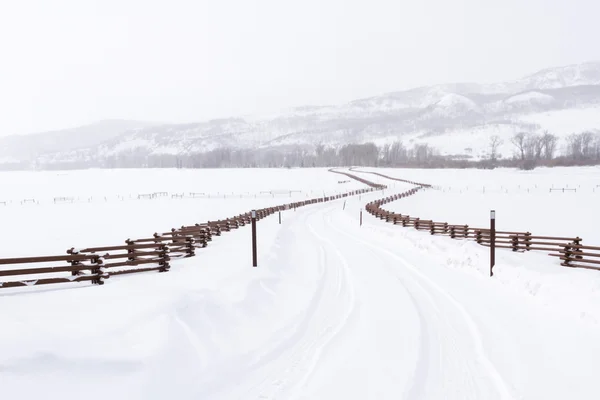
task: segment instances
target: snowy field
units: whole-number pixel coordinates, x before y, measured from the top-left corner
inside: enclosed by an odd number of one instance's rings
[[[355,181],[340,183],[349,179],[341,175],[331,173],[324,169],[242,169],[190,170],[164,169],[128,170],[111,170],[12,172],[0,172],[0,220],[2,228],[0,232],[0,258],[36,255],[50,255],[63,254],[67,249],[121,244],[127,239],[151,237],[154,232],[163,232],[186,225],[231,217],[258,208],[344,192],[364,187]],[[157,197],[151,199],[137,196],[157,193]]]
[[[600,398],[596,374],[600,351],[600,272],[563,268],[545,254],[498,252],[494,279],[487,277],[489,250],[469,241],[454,240],[388,224],[365,213],[363,226],[359,226],[359,213],[365,203],[384,196],[378,192],[284,212],[281,226],[274,216],[258,222],[259,268],[251,268],[250,229],[242,228],[216,239],[193,258],[173,262],[171,271],[110,278],[104,286],[81,285],[22,292],[0,291],[0,390],[3,398],[12,399],[229,399],[590,399]],[[159,191],[205,191],[209,182],[212,192],[234,192],[282,189],[332,193],[361,186],[355,183],[337,184],[345,177],[322,170],[216,171],[203,187],[200,179],[207,171],[91,171],[71,171],[64,182],[83,185],[72,196],[102,195],[104,189],[114,196]],[[176,211],[188,200],[172,199],[107,201],[119,212],[141,212],[124,223],[109,219],[107,213],[90,224],[78,224],[74,236],[87,244],[93,238],[116,240],[122,237],[121,230],[135,231],[139,223],[152,232],[161,209],[187,222],[189,213],[197,212],[201,220],[242,212],[280,199],[249,198],[230,200],[191,199],[187,212]],[[501,192],[501,176],[514,187],[529,180],[517,171],[453,171],[383,170],[390,175],[444,186],[444,190],[429,190],[385,207],[418,207],[420,202],[461,196],[456,205],[427,209],[428,216],[437,211],[452,222],[480,214],[472,209],[482,201],[475,189],[459,189],[480,182],[478,175],[495,174],[499,200],[513,197]],[[40,197],[40,206],[14,204],[4,207],[14,213],[46,207],[47,212],[34,215],[41,227],[52,212],[67,215],[86,203],[52,205],[52,196],[66,193],[67,184],[55,192],[30,186],[30,195]],[[581,177],[581,188],[588,188],[595,171],[590,169],[588,185],[584,178],[586,169],[528,172],[548,185],[568,177]],[[390,185],[385,195],[406,190],[407,185],[365,174],[365,178]],[[561,219],[564,231],[586,225]],[[57,173],[42,173],[36,183],[50,181]],[[48,231],[42,229],[38,235],[58,244]],[[16,217],[8,211],[3,216],[16,227]],[[33,217],[24,220],[31,237]],[[194,206],[198,200],[211,211]],[[164,218],[166,226],[180,224]],[[486,220],[489,206],[482,205]]]
[[[446,169],[442,170],[410,169],[380,169],[360,168],[359,171],[375,171],[391,176],[432,184],[437,188],[420,192],[418,195],[385,205],[384,209],[436,221],[485,228],[489,226],[489,211],[495,208],[497,216],[497,229],[505,231],[528,231],[536,235],[566,237],[582,237],[584,244],[600,246],[600,213],[597,208],[600,203],[600,167],[582,167],[580,168],[539,168],[532,171],[521,171],[513,169],[480,170],[468,169]],[[372,179],[382,183],[386,180],[370,174],[359,174],[367,179]],[[551,191],[551,189],[577,189],[573,191]]]
[[[565,148],[568,135],[589,131],[594,132],[600,127],[600,109],[596,107],[585,107],[550,111],[530,114],[513,118],[513,122],[529,124],[536,128],[525,127],[512,123],[489,123],[481,126],[451,129],[439,135],[424,135],[425,131],[406,135],[404,139],[405,143],[411,146],[417,144],[427,144],[439,150],[442,155],[470,155],[475,160],[482,160],[489,159],[490,145],[490,139],[494,136],[500,137],[501,142],[498,148],[498,155],[503,158],[509,158],[515,153],[515,146],[511,143],[511,139],[516,133],[532,131],[537,134],[542,134],[546,131],[557,136],[559,140],[557,150],[560,154]],[[389,140],[377,141],[381,144],[398,140],[394,136],[387,139]]]

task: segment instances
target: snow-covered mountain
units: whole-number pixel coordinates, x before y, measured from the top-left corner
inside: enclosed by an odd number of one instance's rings
[[[93,148],[126,132],[134,133],[138,130],[152,125],[152,123],[124,120],[105,120],[75,128],[24,135],[19,135],[0,137],[0,163],[8,163],[24,161],[33,161],[43,155],[67,152],[77,149],[88,148]]]
[[[379,144],[399,140],[408,143],[427,143],[435,146],[444,155],[464,154],[466,149],[475,157],[486,150],[491,135],[499,135],[505,139],[504,153],[508,155],[506,145],[511,135],[518,131],[536,131],[547,130],[559,136],[600,127],[600,63],[587,63],[546,69],[517,80],[492,84],[460,83],[429,86],[404,91],[392,92],[339,105],[298,107],[267,116],[221,119],[188,124],[149,125],[136,123],[124,130],[124,120],[113,126],[96,126],[93,133],[87,128],[62,132],[62,140],[51,139],[58,133],[33,135],[0,139],[1,149],[9,142],[12,150],[0,152],[0,158],[10,156],[19,160],[34,161],[44,164],[93,161],[97,164],[107,158],[134,154],[138,157],[201,153],[221,148],[242,149],[278,149],[282,151],[291,148],[313,149],[318,144],[334,146],[350,143],[374,142]]]

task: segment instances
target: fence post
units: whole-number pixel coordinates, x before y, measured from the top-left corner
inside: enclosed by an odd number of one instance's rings
[[[361,207],[360,214],[360,226],[362,226],[362,219],[363,221],[362,214],[362,209]]]
[[[581,241],[582,239],[578,237],[577,236],[574,240],[573,244],[576,246],[577,246],[581,245]],[[580,252],[582,251],[580,247],[574,247],[574,249],[576,252]],[[583,256],[578,254],[574,257],[577,259],[582,259],[583,257]]]
[[[281,224],[281,211],[279,211],[279,224]]]
[[[170,268],[169,259],[167,252],[167,246],[161,243],[157,246],[157,249],[159,253],[158,258],[159,256],[159,266],[161,267],[158,272],[165,272],[169,271]]]
[[[516,253],[519,249],[519,235],[517,234],[515,235],[510,236],[511,242],[512,251]]]
[[[257,249],[256,228],[256,211],[252,210],[251,214],[252,230],[252,249],[253,267],[257,267]]]
[[[564,257],[565,259],[562,264],[564,266],[572,266],[569,264],[572,260],[571,255],[572,257],[572,248],[570,243],[566,243],[564,249]]]
[[[496,232],[495,223],[496,221],[495,210],[491,210],[490,213],[490,251],[491,249],[490,256],[490,277],[494,276],[493,275],[493,268],[495,264],[495,240]]]

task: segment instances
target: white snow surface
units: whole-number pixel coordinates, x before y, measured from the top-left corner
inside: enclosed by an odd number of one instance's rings
[[[529,91],[512,96],[506,99],[505,103],[513,104],[532,103],[550,103],[556,100],[552,96],[542,93],[534,91]]]
[[[570,135],[586,131],[600,132],[600,107],[585,107],[544,112],[537,112],[526,115],[512,116],[512,122],[491,122],[473,127],[455,128],[445,130],[436,134],[425,135],[424,132],[416,132],[400,137],[401,141],[408,145],[421,144],[427,144],[439,150],[441,155],[466,155],[475,160],[489,159],[490,145],[490,137],[497,136],[502,140],[498,150],[500,158],[511,158],[515,152],[515,146],[511,144],[511,139],[516,133],[523,132],[540,135],[546,131],[559,137],[559,151],[562,151],[566,143],[565,139]],[[387,138],[389,139],[376,141],[377,144],[392,142],[399,138]],[[528,124],[524,126],[518,124]]]
[[[3,228],[0,232],[0,242],[12,244],[0,247],[0,258],[27,256],[35,249],[36,255],[60,255],[73,246],[80,248],[123,244],[126,239],[149,238],[156,232],[164,232],[186,225],[227,218],[259,208],[354,190],[365,186],[355,181],[337,183],[349,179],[341,175],[331,173],[324,169],[151,169],[139,170],[133,169],[113,170],[100,169],[96,170],[17,172],[0,172],[0,220]],[[30,241],[13,239],[30,237],[38,234],[34,247]],[[155,199],[137,197],[157,193]]]
[[[495,209],[497,216],[497,230],[529,232],[539,236],[580,237],[586,245],[600,246],[600,213],[595,211],[600,199],[600,166],[569,168],[540,168],[530,171],[502,168],[491,170],[457,169],[429,170],[424,169],[362,168],[353,172],[367,179],[384,183],[385,179],[357,171],[373,171],[394,177],[432,184],[437,187],[399,201],[384,205],[385,209],[429,220],[485,228],[489,226],[489,211]],[[575,190],[562,192],[562,188]]]
[[[480,110],[476,103],[464,96],[452,93],[444,95],[438,102],[433,104],[437,112],[444,114],[455,116],[456,113],[460,113],[470,111],[476,112],[480,112]]]
[[[425,136],[421,133],[406,136],[405,141],[409,146],[419,143],[423,144],[427,144],[439,150],[442,155],[464,155],[472,157],[472,159],[489,159],[490,141],[493,136],[497,136],[501,138],[501,143],[498,148],[499,157],[508,158],[513,155],[514,147],[510,141],[511,137],[520,130],[515,125],[507,124],[489,124],[470,128],[465,128],[448,130],[443,134]]]
[[[536,124],[540,126],[540,130],[549,130],[550,132],[559,136],[563,136],[588,130],[600,130],[600,107],[585,107],[583,108],[576,108],[552,111],[532,114],[519,117],[520,121]]]
[[[566,269],[544,254],[515,254],[499,250],[494,278],[487,277],[489,250],[467,241],[457,241],[391,225],[363,213],[364,225],[359,227],[359,214],[365,203],[384,195],[375,193],[284,212],[281,226],[275,216],[258,222],[259,268],[250,267],[250,229],[241,228],[216,239],[194,258],[173,262],[171,272],[110,278],[102,288],[87,284],[0,291],[0,385],[4,399],[34,399],[58,396],[62,399],[399,399],[597,399],[596,368],[600,353],[600,276],[596,271]],[[286,176],[305,192],[316,186],[319,176],[335,189],[340,176],[324,171],[253,171],[260,176]],[[468,173],[412,170],[386,170],[389,175],[447,185],[464,184]],[[125,189],[144,181],[145,191],[181,187],[181,182],[155,175],[150,171],[119,171]],[[205,178],[211,187],[251,186],[246,171],[227,171],[228,182]],[[391,204],[400,207],[436,195],[443,199],[448,192],[430,190]],[[467,200],[438,208],[452,218],[475,203]],[[515,171],[487,171],[495,174],[497,185],[505,178],[516,185],[521,175]],[[406,190],[410,186],[365,174],[368,179],[390,183],[385,195]],[[181,208],[180,200],[170,200],[160,207],[148,200],[147,212]],[[76,184],[104,178],[95,171],[86,171],[70,181]],[[566,228],[585,221],[559,218],[556,222]],[[37,220],[38,238],[49,235],[43,220]],[[99,224],[77,230],[83,241]],[[128,216],[131,226],[149,217],[145,214]],[[229,207],[225,201],[215,204],[211,214]],[[553,211],[549,202],[540,202],[537,208]],[[467,191],[461,197],[478,199],[475,193]],[[203,185],[191,178],[185,185]],[[3,238],[3,243],[14,243],[15,239]],[[77,205],[63,204],[66,210]],[[556,170],[556,176],[569,174]],[[38,185],[38,192],[49,190]]]

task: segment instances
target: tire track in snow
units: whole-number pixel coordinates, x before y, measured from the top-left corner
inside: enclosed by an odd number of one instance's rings
[[[298,327],[292,336],[288,338],[283,342],[278,344],[275,348],[267,353],[267,357],[260,357],[264,361],[257,365],[252,366],[253,369],[261,365],[267,366],[267,372],[240,397],[240,399],[251,398],[270,399],[275,398],[279,393],[283,391],[288,384],[289,378],[285,378],[297,368],[303,355],[310,350],[312,338],[306,338],[310,329],[310,324],[318,309],[318,305],[322,300],[325,290],[327,279],[325,271],[322,269],[320,284],[307,309],[306,315],[303,321]],[[319,245],[319,266],[322,268],[325,264],[324,260],[325,254],[323,246]],[[282,353],[278,358],[271,358],[278,353]]]
[[[345,282],[345,286],[348,290],[349,296],[349,303],[341,322],[336,329],[332,330],[329,335],[316,350],[310,362],[310,366],[307,372],[300,381],[294,385],[294,389],[303,387],[311,377],[321,357],[323,351],[336,337],[347,323],[352,313],[356,311],[356,299],[354,289],[348,276],[349,270],[349,264],[347,259],[334,243],[318,234],[312,224],[307,224],[308,228],[312,235],[316,237],[319,241],[324,242],[332,246],[338,259],[342,265],[343,269],[343,279]],[[340,297],[342,290],[342,279],[339,278],[336,293],[336,297]],[[300,396],[299,390],[292,390],[289,399],[294,399]],[[323,266],[327,269],[327,264]]]
[[[234,368],[227,368],[228,379],[220,378],[205,385],[200,389],[201,398],[235,398],[246,399],[250,398],[271,399],[292,398],[310,377],[325,348],[343,329],[355,309],[354,289],[347,275],[348,262],[339,251],[332,252],[327,248],[332,245],[316,233],[315,227],[306,220],[323,211],[320,207],[311,210],[307,209],[293,225],[304,232],[308,230],[310,240],[301,242],[304,248],[318,251],[318,267],[321,273],[316,290],[305,310],[303,319],[279,330],[290,334],[279,335],[279,341],[266,348],[257,349],[242,357]],[[277,250],[284,252],[282,260],[289,259],[285,246]],[[231,386],[231,378],[238,384]],[[335,258],[330,260],[329,256],[333,253]]]
[[[483,346],[482,336],[477,326],[472,317],[461,304],[440,286],[418,270],[416,266],[410,263],[400,256],[388,250],[372,244],[339,228],[328,219],[327,223],[330,228],[340,234],[375,251],[399,262],[411,273],[413,282],[430,300],[438,313],[443,314],[435,304],[432,294],[435,293],[444,298],[458,313],[462,318],[469,333],[479,362],[484,368],[491,380],[497,393],[501,399],[506,400],[513,399],[508,386],[492,362],[487,355]],[[413,398],[407,396],[422,392],[422,383],[416,382],[409,390],[404,398]],[[395,273],[394,274],[407,290],[410,296],[414,298],[403,279]],[[418,364],[415,373],[417,377],[420,373],[418,368],[423,368]],[[452,324],[447,325],[453,330]]]
[[[276,367],[276,374],[270,376],[261,383],[267,386],[258,393],[258,398],[265,399],[282,398],[293,399],[300,395],[299,388],[303,387],[314,371],[324,349],[342,330],[355,308],[355,301],[354,290],[347,275],[348,267],[348,261],[332,242],[318,234],[312,224],[306,222],[306,226],[313,237],[317,239],[319,251],[319,263],[323,273],[321,291],[317,305],[322,305],[310,313],[317,334],[303,339],[302,345],[296,345],[292,353],[285,363],[289,367],[285,369],[280,365]],[[323,242],[333,247],[338,261],[342,266],[335,269],[335,280],[327,278],[332,272],[331,263],[327,263],[326,250]],[[333,304],[334,300],[342,301],[342,310],[327,304]],[[341,298],[345,290],[348,299]],[[329,282],[328,290],[325,290],[325,284]],[[317,209],[312,214],[322,211]],[[244,398],[250,393],[245,393]],[[328,294],[334,296],[328,298]]]

